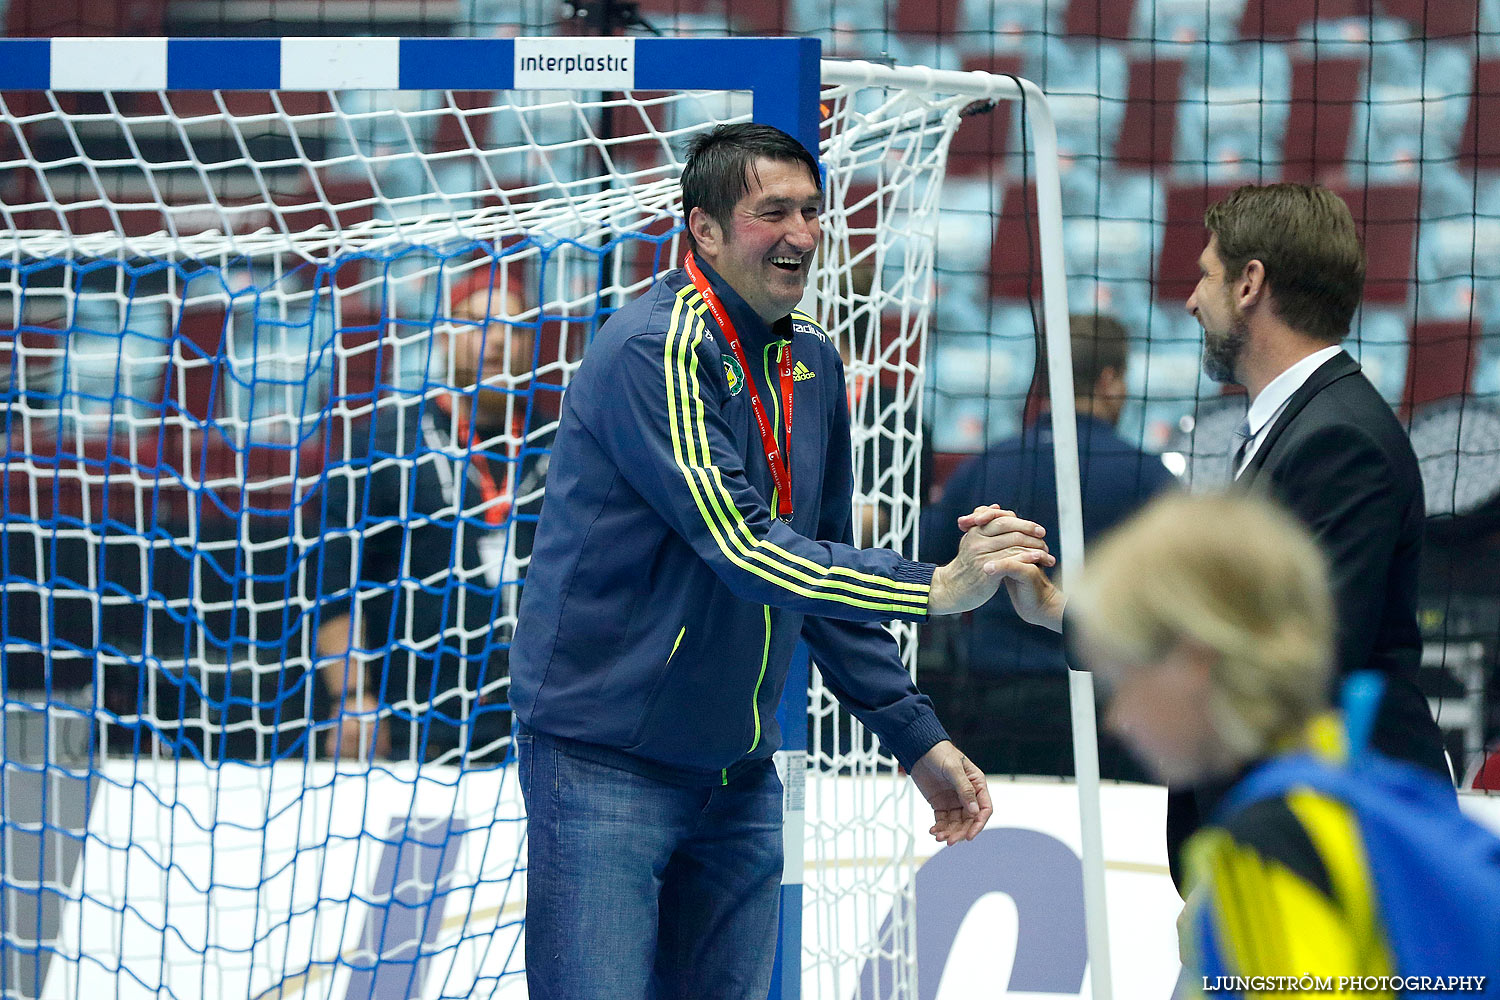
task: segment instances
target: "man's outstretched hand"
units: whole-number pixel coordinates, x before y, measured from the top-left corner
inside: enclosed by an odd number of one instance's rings
[[[934,810],[934,823],[929,831],[936,839],[950,846],[962,840],[972,840],[984,828],[993,810],[984,774],[948,740],[935,745],[915,763],[910,774],[921,793]]]

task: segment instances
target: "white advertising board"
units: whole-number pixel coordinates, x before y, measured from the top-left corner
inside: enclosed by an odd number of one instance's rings
[[[523,999],[524,813],[512,770],[459,773],[424,767],[418,780],[408,770],[336,771],[331,767],[207,768],[186,764],[110,761],[95,786],[86,845],[72,882],[43,996],[52,1000],[82,996],[216,998],[390,1000],[476,995]],[[991,779],[997,814],[975,842],[943,849],[918,833],[917,924],[920,1000],[958,1000],[974,996],[1090,997],[1083,919],[1076,788],[1071,783]],[[1160,788],[1106,784],[1102,797],[1114,995],[1123,1000],[1167,997],[1178,974],[1174,923],[1179,904],[1166,871],[1162,834],[1166,796]],[[806,800],[809,821],[823,809],[893,801],[855,778],[809,778]],[[850,938],[812,942],[824,949],[875,928],[851,896],[848,918],[807,922],[804,934]],[[840,882],[848,854],[811,847],[802,873],[809,889]],[[853,996],[857,983],[809,980],[804,995],[826,999]],[[1500,798],[1465,797],[1465,808],[1500,831]],[[906,821],[924,832],[931,817],[917,814]],[[881,969],[866,967],[859,978],[880,977]],[[857,850],[888,849],[867,839]]]

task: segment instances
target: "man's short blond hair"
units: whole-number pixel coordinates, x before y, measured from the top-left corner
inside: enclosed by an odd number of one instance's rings
[[[1085,659],[1101,659],[1127,670],[1159,661],[1182,640],[1192,640],[1218,654],[1212,670],[1211,722],[1224,750],[1234,761],[1248,761],[1275,749],[1279,742],[1297,736],[1310,718],[1326,707],[1333,660],[1333,606],[1326,561],[1310,533],[1290,515],[1264,498],[1230,494],[1171,494],[1155,501],[1106,537],[1094,550],[1070,599],[1070,620],[1076,621]]]

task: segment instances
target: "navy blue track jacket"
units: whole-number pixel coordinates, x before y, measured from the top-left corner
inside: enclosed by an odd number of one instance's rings
[[[782,742],[774,716],[798,638],[805,639],[829,687],[906,767],[947,735],[901,665],[896,644],[880,621],[926,618],[933,566],[851,544],[852,470],[847,400],[841,359],[814,321],[797,313],[768,327],[722,279],[703,266],[740,335],[752,371],[744,373],[685,272],[674,270],[603,325],[565,396],[511,657],[513,707],[522,724],[537,732],[589,744],[687,783],[728,781],[736,765],[770,756]],[[794,512],[789,525],[772,516],[772,482],[743,377],[753,378],[779,439],[786,432],[776,371],[780,351],[789,345],[795,366],[790,457]]]

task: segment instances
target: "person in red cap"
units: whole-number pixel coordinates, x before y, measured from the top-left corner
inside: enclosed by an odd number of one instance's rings
[[[353,530],[330,535],[322,547],[318,636],[319,672],[331,704],[321,748],[330,759],[348,761],[375,757],[471,763],[500,760],[510,725],[506,694],[509,631],[494,626],[512,615],[535,520],[517,516],[539,505],[547,452],[527,428],[540,310],[528,310],[518,289],[519,269],[487,259],[450,285],[425,380],[415,392],[394,393],[380,401],[366,432],[354,435],[348,476],[332,481],[328,521]]]

